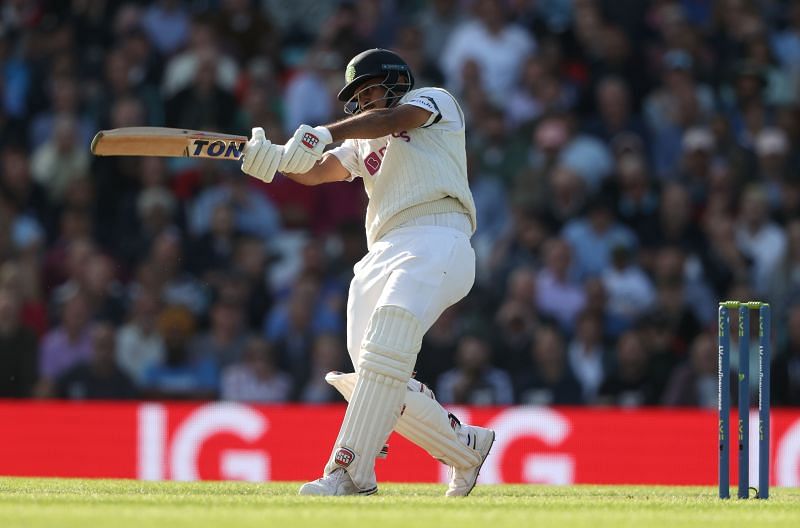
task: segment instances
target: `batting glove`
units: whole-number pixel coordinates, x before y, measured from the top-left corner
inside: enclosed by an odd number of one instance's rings
[[[332,143],[332,137],[327,128],[321,126],[313,128],[307,125],[301,125],[284,147],[284,155],[278,169],[283,172],[294,173],[304,173],[310,170],[322,156],[326,145]]]
[[[252,128],[252,136],[245,146],[243,154],[242,164],[241,168],[243,172],[267,183],[272,181],[283,156],[283,147],[272,143],[266,139],[264,129],[260,127]]]

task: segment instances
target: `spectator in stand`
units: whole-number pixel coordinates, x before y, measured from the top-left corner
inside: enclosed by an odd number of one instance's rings
[[[243,312],[241,304],[233,300],[219,300],[212,305],[210,312],[210,326],[209,330],[192,339],[188,345],[188,354],[192,360],[201,362],[212,361],[222,368],[241,361],[246,346],[248,342],[248,336],[243,324]]]
[[[336,51],[319,44],[307,52],[299,68],[288,84],[285,91],[285,107],[283,126],[283,130],[287,135],[291,135],[297,127],[304,123],[328,122],[341,111],[332,88],[339,79],[342,64],[342,59]],[[315,100],[315,105],[308,104],[309,100]]]
[[[249,337],[246,343],[241,359],[231,364],[223,369],[221,378],[220,395],[223,400],[244,401],[267,403],[277,403],[289,401],[291,395],[293,383],[291,376],[277,369],[271,344],[262,338],[256,337]]]
[[[37,377],[37,354],[36,335],[29,329],[22,325],[20,320],[21,310],[20,301],[14,292],[4,288],[0,288],[0,398],[26,398],[32,396]]]
[[[274,62],[279,59],[282,36],[278,27],[269,19],[265,15],[265,10],[257,8],[252,0],[222,0],[219,4],[219,11],[214,13],[213,20],[223,48],[231,51],[234,57],[241,62],[259,56],[267,56]]]
[[[219,130],[224,131],[233,130],[238,106],[236,100],[231,92],[217,83],[216,73],[217,69],[216,57],[212,55],[199,55],[197,64],[191,84],[178,92],[166,101],[165,110],[166,123],[168,126],[198,130]]]
[[[636,116],[632,112],[630,96],[628,85],[624,78],[616,76],[605,76],[597,84],[594,95],[598,112],[594,119],[590,120],[586,128],[587,132],[601,139],[607,144],[611,144],[620,134],[632,135],[644,143],[647,138],[647,132],[643,122]]]
[[[589,204],[585,217],[577,218],[566,224],[562,232],[562,236],[570,245],[575,256],[575,272],[580,280],[599,275],[610,265],[612,249],[619,246],[631,248],[635,247],[636,243],[635,235],[626,227],[616,221],[611,206],[605,197],[597,197]]]
[[[733,218],[727,214],[712,215],[710,214],[706,216],[705,231],[708,243],[702,255],[704,269],[712,279],[712,285],[719,298],[723,297],[733,283],[747,280],[751,275],[751,262],[744,254],[737,243],[736,228]]]
[[[189,37],[190,20],[185,8],[179,0],[157,0],[150,5],[141,16],[141,24],[149,39],[163,56],[169,56],[181,49],[187,41]]]
[[[77,135],[76,122],[72,116],[59,116],[54,120],[52,138],[40,145],[34,152],[31,163],[31,172],[34,179],[46,190],[50,202],[54,204],[60,204],[66,189],[74,179],[84,178],[88,172],[89,166],[89,152],[85,144],[80,143]]]
[[[611,316],[622,321],[629,327],[646,312],[651,309],[655,300],[655,289],[650,279],[635,262],[635,256],[629,247],[619,245],[612,248],[611,255],[611,265],[603,271],[602,278],[608,298],[608,304],[607,308]]]
[[[52,220],[49,216],[53,213],[49,208],[46,190],[31,177],[29,156],[23,146],[18,143],[9,142],[0,148],[0,188],[15,204],[17,210],[32,217],[43,226],[48,227]]]
[[[736,244],[745,257],[752,261],[752,282],[758,295],[765,293],[770,279],[785,256],[787,243],[785,231],[770,220],[767,196],[763,187],[759,185],[746,188],[740,203],[740,215],[736,232]]]
[[[58,378],[56,385],[57,397],[76,400],[93,399],[111,400],[131,399],[137,396],[135,387],[130,379],[118,366],[115,359],[115,352],[116,332],[114,326],[108,323],[99,323],[93,326],[91,334],[91,354],[89,359],[80,362],[68,370]]]
[[[516,402],[520,404],[549,406],[554,405],[578,405],[583,403],[582,389],[568,363],[564,338],[555,326],[544,325],[537,331],[534,344],[531,348],[531,353],[533,368],[518,373],[516,379]]]
[[[35,219],[19,211],[12,197],[0,189],[0,227],[3,231],[3,246],[0,250],[0,257],[10,257],[22,250],[35,249],[44,245],[45,232]]]
[[[756,180],[764,186],[766,191],[770,210],[775,211],[780,208],[781,198],[786,181],[790,176],[791,167],[789,163],[789,140],[787,134],[781,128],[772,127],[762,129],[754,141],[755,152],[757,156]]]
[[[498,352],[495,358],[499,366],[511,372],[515,372],[519,369],[529,367],[529,353],[530,345],[540,321],[536,306],[536,276],[533,270],[524,266],[516,269],[510,275],[506,288],[505,296],[501,301],[496,313],[495,326],[496,330],[493,345]]]
[[[233,268],[245,283],[245,288],[248,293],[245,302],[246,325],[249,329],[255,331],[261,328],[263,321],[264,314],[268,312],[272,305],[272,297],[267,281],[269,269],[269,257],[266,246],[261,239],[249,236],[242,236],[237,239],[233,257]]]
[[[520,204],[525,205],[529,208],[546,208],[549,198],[550,178],[553,171],[559,166],[561,154],[568,140],[569,133],[567,120],[564,115],[556,113],[542,116],[536,124],[532,134],[527,163],[516,174],[512,175],[511,190],[512,194]]]
[[[784,11],[786,26],[780,30],[776,30],[771,33],[771,40],[772,48],[777,58],[783,66],[796,75],[798,74],[797,69],[800,64],[800,4],[791,1]]]
[[[277,209],[263,194],[254,192],[247,180],[239,175],[229,171],[224,171],[220,183],[208,187],[195,198],[190,208],[188,221],[190,235],[197,237],[202,236],[209,231],[214,209],[221,203],[225,203],[232,207],[235,213],[235,224],[238,231],[262,238],[266,243],[274,239],[281,228],[279,215]]]
[[[524,163],[527,155],[525,144],[509,133],[503,112],[500,108],[490,106],[485,109],[482,120],[475,124],[474,131],[469,137],[470,148],[469,153],[472,157],[469,161],[474,162],[476,166],[470,166],[469,170],[476,170],[481,175],[506,182],[515,174]]]
[[[195,330],[195,319],[190,311],[181,306],[168,306],[160,313],[157,324],[159,333],[163,336],[165,347],[165,357],[162,363],[152,365],[145,370],[142,391],[147,398],[205,400],[214,398],[218,390],[219,367],[214,357],[191,357],[187,346]]]
[[[40,343],[39,354],[39,382],[36,390],[38,395],[45,395],[52,394],[55,389],[55,383],[58,378],[75,365],[90,358],[92,349],[90,314],[89,304],[85,294],[76,287],[64,292],[60,309],[60,324],[45,335]]]
[[[231,267],[237,239],[239,234],[236,228],[234,207],[228,202],[219,202],[213,210],[209,230],[190,243],[189,252],[191,256],[189,265],[193,273],[212,285],[216,282],[214,276],[218,275]]]
[[[205,64],[206,69],[211,69],[212,76],[207,73],[203,75],[202,84],[207,89],[213,87],[226,93],[232,92],[235,87],[237,78],[239,74],[239,68],[235,60],[221,50],[218,35],[210,21],[194,18],[191,23],[188,47],[183,51],[171,57],[164,67],[162,87],[165,98],[169,99],[182,90],[189,89],[201,68],[201,64]],[[220,111],[227,111],[232,110],[212,103]],[[234,114],[229,111],[229,117]]]
[[[795,304],[788,309],[786,322],[788,333],[785,345],[781,347],[780,352],[773,357],[772,370],[772,404],[778,406],[800,406],[800,304]]]
[[[660,395],[656,391],[656,386],[651,378],[651,366],[649,362],[650,354],[637,330],[629,330],[622,334],[617,343],[614,371],[609,375],[599,388],[597,400],[600,404],[624,407],[637,407],[655,405],[658,401]]]
[[[97,129],[96,124],[87,116],[81,113],[81,92],[78,79],[69,74],[53,74],[46,84],[47,96],[49,100],[48,108],[31,118],[28,130],[28,138],[32,149],[36,149],[53,138],[59,119],[66,118],[71,119],[75,143],[81,145],[88,145]]]
[[[307,274],[298,278],[289,298],[271,309],[264,322],[264,333],[267,339],[275,344],[279,367],[291,374],[297,387],[303,386],[307,383],[309,376],[310,355],[314,339],[321,333],[340,331],[341,323],[338,317],[320,302],[320,284],[318,278]]]
[[[72,264],[85,264],[85,259],[95,251],[95,246],[92,240],[92,223],[89,211],[82,209],[65,209],[61,214],[58,237],[50,246],[44,257],[43,269],[44,279],[44,289],[49,292],[71,279],[75,279],[82,268],[76,267]]]
[[[274,140],[283,140],[282,125],[280,113],[283,103],[280,81],[277,77],[279,73],[271,62],[263,58],[254,58],[250,62],[241,82],[243,92],[241,99],[236,129],[245,133],[255,127],[260,126],[269,131]]]
[[[436,393],[439,401],[445,404],[496,405],[507,405],[513,403],[512,381],[505,371],[493,367],[491,363],[492,351],[488,341],[479,335],[464,335],[459,341],[456,356],[456,367],[444,373],[438,380]]]
[[[132,264],[140,260],[142,255],[147,254],[156,238],[161,234],[172,229],[177,229],[175,220],[177,216],[178,205],[173,194],[162,186],[154,186],[141,190],[136,199],[135,212],[140,224],[140,229],[136,232],[124,237],[117,245],[118,251],[127,263]],[[146,158],[143,163],[150,160],[156,160],[160,158]],[[126,216],[126,222],[131,217]]]
[[[575,93],[564,83],[556,72],[551,71],[543,57],[539,56],[529,56],[522,67],[522,72],[520,81],[507,102],[505,108],[507,120],[515,127],[523,127],[528,126],[538,118],[551,113],[568,110],[574,106]]]
[[[437,60],[451,37],[452,33],[464,23],[464,14],[457,0],[434,0],[426,4],[419,14],[416,26],[420,29],[423,36],[425,54],[428,60],[432,61]],[[419,71],[412,67],[412,71]]]
[[[651,261],[653,253],[661,245],[667,244],[679,247],[688,253],[701,254],[705,251],[706,244],[702,233],[693,222],[693,210],[690,196],[686,188],[677,182],[669,182],[662,187],[658,210],[658,219],[653,231],[642,235],[642,240],[646,257]],[[652,262],[648,262],[648,266],[652,266]]]
[[[695,338],[691,345],[688,359],[674,369],[661,399],[661,404],[669,406],[690,406],[708,408],[716,408],[718,404],[718,360],[716,343],[713,335],[706,332],[699,335]]]
[[[19,303],[19,323],[35,333],[37,340],[46,333],[49,324],[47,306],[42,294],[42,289],[40,272],[41,266],[41,259],[37,253],[22,254],[18,259],[5,261],[0,267],[0,290],[10,291]]]
[[[423,337],[420,354],[418,355],[415,367],[415,378],[429,386],[433,386],[438,378],[453,365],[458,341],[463,330],[459,311],[457,306],[452,306],[446,309]]]
[[[570,246],[562,239],[550,239],[545,246],[545,265],[537,275],[536,280],[535,296],[537,308],[541,314],[554,318],[565,332],[571,333],[577,314],[583,310],[586,302],[586,296],[581,284],[574,280]]]
[[[682,186],[687,189],[690,196],[693,208],[699,208],[708,201],[716,151],[715,139],[710,129],[703,127],[690,127],[683,136],[681,160],[679,179]]]
[[[512,222],[507,191],[502,179],[497,175],[482,171],[474,149],[468,149],[468,174],[469,182],[476,208],[477,215],[481,220],[472,238],[472,245],[475,250],[478,270],[485,269],[489,264],[493,248],[497,240],[508,235]],[[476,279],[480,284],[489,278],[484,276]]]
[[[165,345],[163,337],[158,333],[156,325],[161,307],[157,296],[153,291],[143,290],[137,293],[133,300],[130,320],[117,331],[116,356],[117,364],[136,385],[141,387],[144,383],[145,373],[152,367],[163,363],[165,358]]]
[[[512,271],[521,267],[538,268],[543,260],[543,246],[550,233],[542,215],[532,208],[513,208],[512,213],[512,223],[508,234],[497,241],[495,245],[487,266],[488,283],[501,287],[505,286]]]
[[[344,371],[347,363],[347,356],[342,335],[329,333],[317,335],[312,346],[310,376],[307,384],[300,389],[297,399],[305,403],[331,403],[340,401],[340,394],[330,385],[325,380],[325,375],[332,371]]]
[[[208,306],[209,291],[193,276],[183,269],[184,264],[182,242],[180,235],[177,231],[171,230],[162,233],[154,241],[145,265],[148,267],[156,286],[162,291],[163,299],[167,304],[185,306],[195,314],[203,314]]]
[[[506,20],[506,7],[490,0],[477,0],[474,9],[475,16],[454,29],[443,49],[440,64],[446,78],[446,86],[456,92],[460,91],[460,75],[465,61],[474,59],[482,72],[483,87],[492,101],[501,103],[506,95],[510,93],[517,80],[517,75],[526,57],[535,51],[536,44],[532,37],[522,28]]]
[[[126,307],[125,293],[123,287],[117,279],[118,271],[117,265],[110,257],[100,254],[92,254],[86,263],[86,267],[82,278],[81,289],[85,292],[93,318],[105,320],[116,325],[122,324]]]
[[[792,304],[796,304],[800,298],[800,218],[795,218],[786,225],[787,247],[784,257],[770,277],[767,298],[771,301],[773,312],[773,318],[777,321],[783,320],[788,309]]]
[[[607,377],[611,375],[613,358],[607,353],[603,342],[602,321],[598,315],[588,311],[584,311],[577,317],[575,335],[568,345],[567,354],[568,362],[580,385],[583,399],[587,404],[593,404],[597,402],[598,391]]]
[[[656,285],[656,299],[653,309],[664,315],[674,334],[679,337],[680,342],[675,344],[680,355],[685,355],[688,350],[688,345],[701,330],[703,326],[693,310],[687,296],[698,292],[691,292],[685,276],[676,272],[668,273],[661,276]],[[668,256],[666,250],[663,255],[665,259],[673,257]],[[692,300],[699,300],[698,296],[694,295]],[[748,299],[753,295],[749,295],[741,298]],[[708,324],[712,323],[708,319]]]
[[[50,304],[58,303],[64,298],[85,285],[86,271],[89,263],[93,256],[97,254],[97,248],[91,239],[87,238],[75,239],[68,247],[62,256],[63,260],[55,263],[60,269],[53,270],[54,279],[62,278],[59,282],[46,283],[46,289],[51,291],[50,298]],[[51,258],[56,258],[60,255],[52,255]]]
[[[660,242],[654,235],[658,229],[659,195],[648,172],[645,159],[639,154],[632,151],[627,151],[617,158],[615,176],[613,180],[607,182],[614,194],[614,200],[616,204],[616,213],[621,222],[633,231],[643,246],[656,244]],[[679,215],[677,221],[682,221]]]
[[[698,122],[704,122],[714,108],[714,98],[712,90],[707,86],[696,82],[693,74],[694,58],[684,50],[673,49],[663,55],[660,85],[645,97],[643,112],[652,142],[652,157],[656,176],[662,179],[672,179],[677,171],[684,133],[688,127]]]

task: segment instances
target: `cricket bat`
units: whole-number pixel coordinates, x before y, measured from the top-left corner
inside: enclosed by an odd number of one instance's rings
[[[212,132],[161,127],[126,127],[99,131],[92,140],[91,151],[95,156],[141,156],[205,158],[223,160],[236,160],[240,158],[248,141],[248,137]]]

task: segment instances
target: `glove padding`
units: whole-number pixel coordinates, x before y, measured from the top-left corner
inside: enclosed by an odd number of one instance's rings
[[[260,127],[252,128],[252,134],[251,138],[247,143],[244,149],[241,170],[245,173],[267,183],[272,181],[283,156],[284,151],[282,146],[274,144],[270,141],[266,139],[264,129]]]
[[[296,173],[304,173],[309,171],[317,162],[321,158],[326,146],[332,142],[332,136],[326,127],[317,127],[313,128],[307,125],[301,125],[284,147],[284,155],[278,168],[281,172]]]

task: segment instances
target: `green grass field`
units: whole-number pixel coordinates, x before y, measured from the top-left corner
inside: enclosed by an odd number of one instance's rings
[[[479,486],[468,499],[445,499],[443,485],[382,485],[379,494],[370,497],[302,498],[296,495],[297,483],[248,484],[231,482],[157,483],[117,480],[47,479],[0,478],[0,526],[4,528],[167,527],[171,528],[272,527],[414,527],[501,528],[527,526],[568,528],[576,526],[607,527],[634,526],[638,528],[696,526],[711,527],[760,526],[797,528],[800,524],[800,489],[775,489],[769,501],[719,501],[713,487],[585,486],[562,487],[526,485]]]

